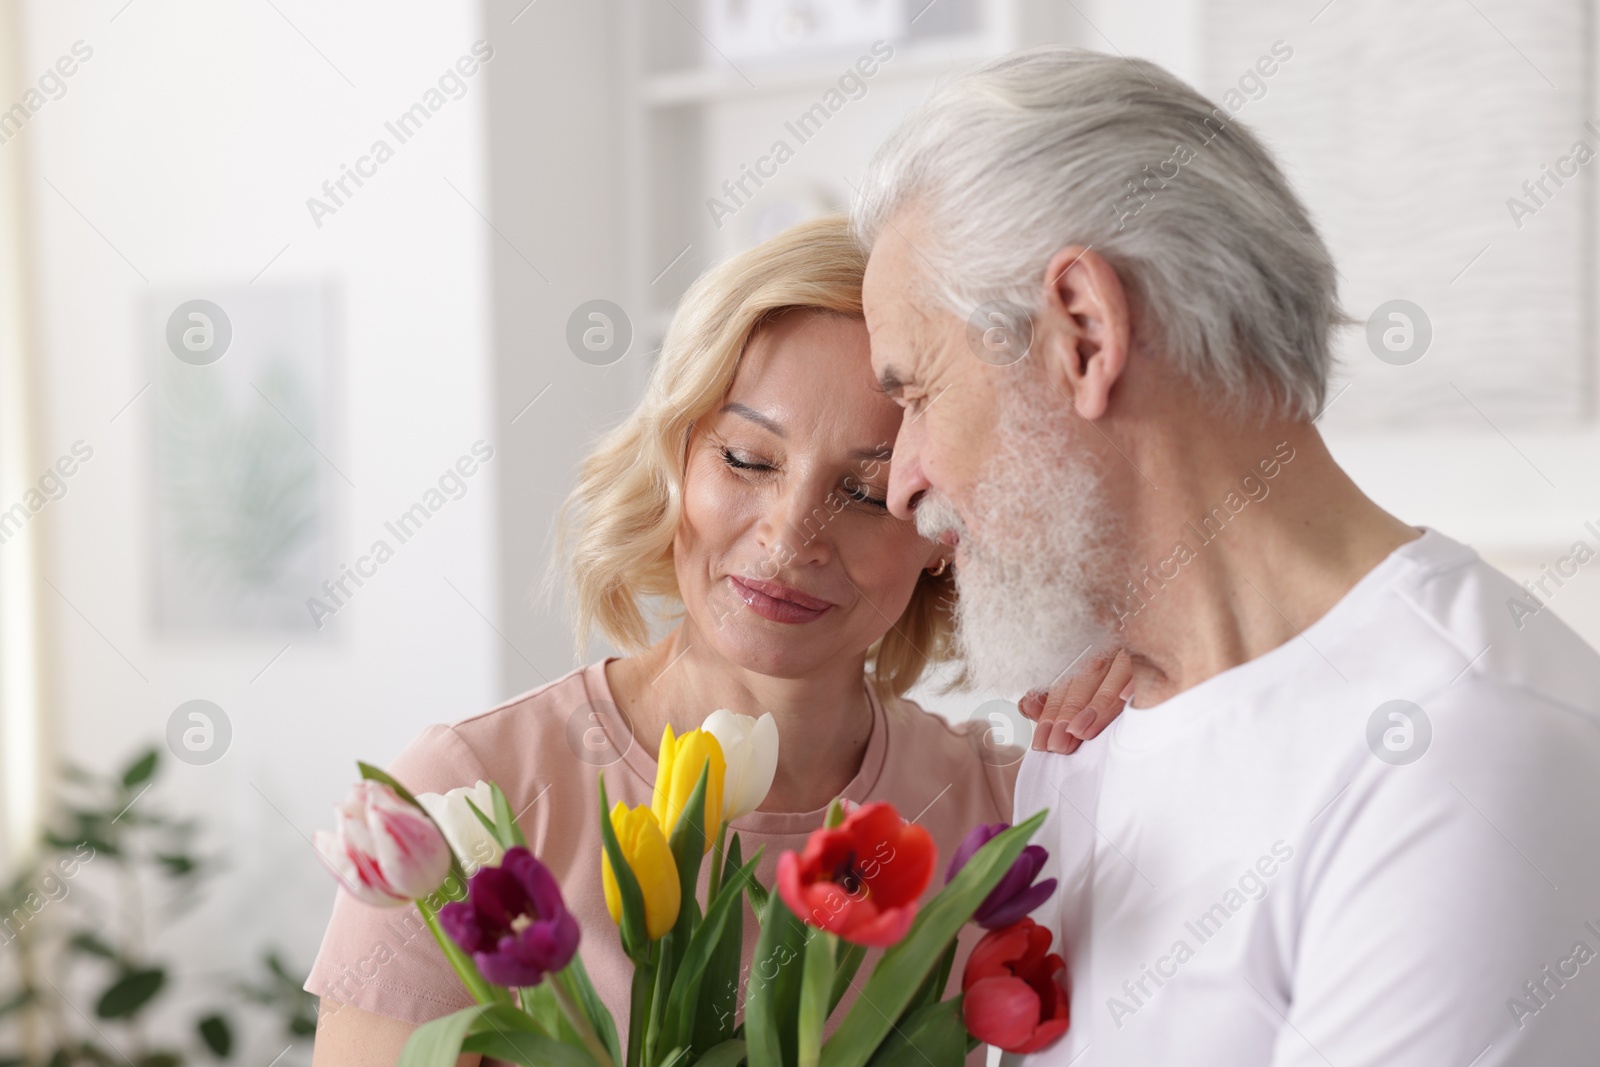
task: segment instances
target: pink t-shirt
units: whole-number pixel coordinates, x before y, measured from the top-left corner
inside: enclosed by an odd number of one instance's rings
[[[534,853],[553,871],[582,930],[581,954],[600,995],[613,1012],[625,1048],[632,968],[604,902],[601,882],[598,778],[604,772],[609,799],[633,805],[650,803],[657,764],[653,751],[635,742],[612,697],[600,660],[484,713],[426,729],[386,768],[413,793],[439,792],[485,779],[502,787]],[[973,825],[1011,820],[1013,787],[1022,751],[991,747],[985,721],[952,724],[904,699],[884,704],[864,681],[874,720],[861,768],[842,795],[853,801],[886,800],[930,831],[938,848],[938,866],[924,902],[942,886],[945,861]],[[362,904],[340,888],[322,945],[304,988],[315,995],[418,1025],[473,1003],[413,907],[388,909]],[[746,857],[766,846],[757,877],[770,889],[780,852],[800,849],[826,813],[823,809],[802,813],[755,812],[733,822]],[[969,926],[962,933],[949,988],[957,990],[966,957],[981,931]],[[749,964],[760,928],[747,905],[742,953]],[[880,954],[876,949],[867,955],[854,985],[862,985]],[[852,989],[830,1019],[836,1024],[857,996]],[[709,863],[702,868],[700,896],[703,900]]]

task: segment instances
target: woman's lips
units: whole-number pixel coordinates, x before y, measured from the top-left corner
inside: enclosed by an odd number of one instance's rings
[[[802,623],[815,620],[827,612],[833,605],[827,602],[774,582],[730,576],[729,579],[737,596],[754,612],[769,620],[785,623]]]

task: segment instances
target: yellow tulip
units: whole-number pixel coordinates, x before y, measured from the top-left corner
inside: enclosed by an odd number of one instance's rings
[[[669,724],[661,739],[652,805],[652,809],[664,833],[670,836],[697,782],[702,769],[710,760],[702,819],[704,850],[709,852],[718,834],[722,813],[722,800],[726,766],[722,747],[715,736],[704,730],[692,730],[676,738]]]
[[[643,898],[647,933],[650,940],[658,940],[674,926],[681,906],[681,891],[679,875],[665,834],[651,809],[643,805],[630,809],[620,801],[611,808],[610,819],[624,858],[638,883]],[[603,891],[607,908],[614,922],[621,923],[622,913],[620,892],[608,855],[602,852]]]

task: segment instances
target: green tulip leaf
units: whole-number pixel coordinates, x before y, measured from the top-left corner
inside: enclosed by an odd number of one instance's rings
[[[705,969],[701,987],[703,992],[694,1027],[692,1046],[699,1049],[713,1049],[734,1037],[738,1007],[744,924],[742,908],[735,908],[736,914],[726,923]],[[748,885],[753,883],[753,863],[747,870],[742,863],[742,845],[738,834],[734,832],[728,845],[721,884],[725,893],[729,884]],[[762,850],[758,848],[756,858],[760,857]]]
[[[596,1067],[593,1059],[582,1049],[571,1047],[537,1032],[537,1022],[525,1012],[504,1004],[483,1005],[479,1004],[431,1021],[416,1029],[408,1040],[399,1058],[397,1067],[453,1067],[462,1051],[481,1052],[527,1067]]]
[[[890,1035],[869,1062],[870,1067],[962,1067],[967,1053],[967,1033],[961,1012],[962,998],[958,996],[950,1000],[926,1005],[915,1012]]]
[[[490,782],[490,786],[493,799],[494,817],[495,824],[505,828],[507,837],[502,843],[502,847],[508,849],[512,847],[527,847],[526,840],[508,799],[497,783]]]
[[[600,997],[584,965],[581,955],[575,954],[566,969],[546,980],[545,986],[551,981],[559,982],[576,1003],[594,1028],[615,1065],[623,1064],[618,1034],[612,1014]]]
[[[391,788],[400,799],[421,809],[420,804],[413,795],[396,779],[380,768],[358,760],[358,769],[363,779],[376,781]]]
[[[781,1067],[795,1062],[797,1051],[795,1030],[802,974],[801,957],[805,950],[807,927],[789,911],[779,893],[768,894],[746,993],[745,1034],[750,1067]]]
[[[643,896],[637,880],[625,858],[611,821],[610,808],[603,773],[599,783],[601,816],[600,821],[604,849],[618,887],[622,914],[619,930],[624,951],[638,965],[650,946],[646,924]]]
[[[724,887],[708,909],[704,920],[690,938],[667,996],[659,1047],[673,1048],[689,1044],[695,1029],[697,1007],[705,1007],[708,1001],[700,993],[707,966],[720,945],[729,922],[742,923],[742,912],[739,906],[743,899],[742,886],[743,876],[753,871],[761,858],[759,853],[738,873],[740,877]]]
[[[697,1067],[737,1067],[746,1060],[745,1042],[741,1040],[729,1040],[711,1047],[697,1062]]]
[[[865,946],[845,942],[841,942],[838,962],[831,991],[828,1010],[830,1015],[851,985],[853,979],[865,957],[866,951]]]

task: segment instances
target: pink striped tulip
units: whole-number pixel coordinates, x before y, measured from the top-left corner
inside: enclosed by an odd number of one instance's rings
[[[316,848],[345,889],[361,901],[376,906],[393,908],[427,896],[439,888],[451,869],[451,850],[437,827],[424,811],[400,798],[387,785],[371,780],[357,781],[344,803],[336,807],[335,832],[317,831],[314,840]]]

